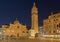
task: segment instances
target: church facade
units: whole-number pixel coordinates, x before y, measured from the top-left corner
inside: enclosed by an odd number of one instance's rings
[[[14,37],[21,36],[25,36],[27,32],[27,30],[26,26],[21,24],[18,20],[15,20],[13,24],[11,23],[8,25],[2,25],[3,35],[6,36],[16,36]]]

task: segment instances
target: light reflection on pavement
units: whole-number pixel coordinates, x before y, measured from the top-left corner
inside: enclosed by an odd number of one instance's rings
[[[6,39],[0,40],[0,42],[60,42],[60,39],[48,38],[40,38],[42,39],[37,39],[33,40],[29,39]]]

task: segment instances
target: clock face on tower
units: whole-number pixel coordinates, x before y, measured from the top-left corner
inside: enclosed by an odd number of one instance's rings
[[[37,9],[33,9],[32,12],[32,14],[38,14],[38,13]]]

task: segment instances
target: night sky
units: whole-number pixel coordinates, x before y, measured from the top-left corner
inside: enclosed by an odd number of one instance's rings
[[[11,21],[13,23],[17,17],[18,19],[21,23],[22,24],[29,26],[31,26],[31,9],[33,5],[34,1],[35,0],[0,0],[0,26],[3,24],[9,24]],[[39,20],[39,26],[43,25],[43,19],[47,18],[49,16],[51,12],[55,13],[60,12],[60,0],[36,0],[36,5],[38,8],[39,14],[38,12]]]

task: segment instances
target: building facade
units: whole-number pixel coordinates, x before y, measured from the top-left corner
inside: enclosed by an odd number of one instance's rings
[[[43,26],[39,26],[38,30],[40,35],[43,35],[44,33],[44,32],[43,28],[44,30]]]
[[[27,34],[30,34],[30,36],[34,36],[35,38],[35,34],[38,33],[38,7],[37,9],[36,4],[35,1],[31,10],[31,16],[32,14],[31,19],[32,19],[31,24],[31,29],[28,31],[26,26],[21,24],[16,18],[16,21],[13,22],[13,24],[11,23],[8,25],[2,25],[2,29],[4,37],[5,36],[17,36],[15,37],[20,36],[25,36],[27,33],[28,32],[30,31],[31,32]]]
[[[51,34],[55,35],[56,34],[60,34],[60,13],[56,13],[56,14],[51,13],[51,14],[48,18],[43,20],[43,26],[45,35],[46,34]]]
[[[27,32],[27,30],[26,26],[21,24],[18,20],[15,20],[13,24],[11,23],[8,25],[2,25],[3,35],[6,36],[17,36],[15,37],[21,36],[25,36]]]

